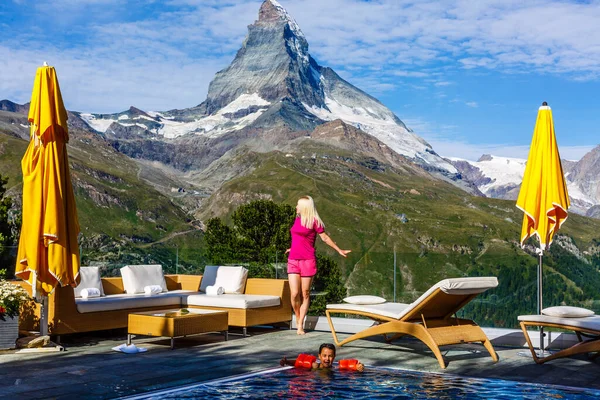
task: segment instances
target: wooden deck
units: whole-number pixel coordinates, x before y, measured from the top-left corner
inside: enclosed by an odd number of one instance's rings
[[[252,329],[249,337],[243,338],[240,331],[231,330],[227,343],[219,333],[176,339],[174,350],[170,350],[168,339],[146,337],[133,340],[137,346],[149,348],[147,352],[132,355],[115,352],[112,347],[125,343],[126,335],[124,330],[63,337],[64,352],[50,353],[17,353],[13,351],[0,351],[0,397],[13,399],[70,398],[104,399],[143,393],[275,367],[282,356],[294,357],[301,352],[315,353],[322,342],[332,342],[331,333],[313,331],[302,337],[290,330]],[[600,389],[600,360],[589,361],[584,357],[557,360],[544,365],[536,365],[531,358],[517,355],[526,349],[496,348],[500,360],[495,364],[481,345],[446,346],[444,354],[449,363],[446,370],[441,370],[433,354],[418,341],[407,339],[389,345],[380,340],[360,340],[338,349],[338,358],[357,358],[367,366],[385,366],[473,377],[480,377],[588,388]]]

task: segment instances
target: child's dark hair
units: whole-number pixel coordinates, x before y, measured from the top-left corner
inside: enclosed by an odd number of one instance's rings
[[[321,354],[322,350],[325,348],[329,349],[333,351],[333,354],[335,357],[336,353],[336,349],[334,345],[330,343],[324,343],[320,345],[318,354]]]

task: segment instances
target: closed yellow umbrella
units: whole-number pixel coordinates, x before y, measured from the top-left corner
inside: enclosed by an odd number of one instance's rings
[[[542,260],[543,252],[549,248],[555,234],[568,217],[567,213],[570,203],[556,139],[551,109],[545,101],[539,109],[538,114],[525,171],[516,205],[524,212],[524,216],[520,241],[522,246],[530,236],[537,236],[539,240],[538,297],[538,314],[541,314],[542,306]],[[541,336],[540,341],[543,350],[543,340]]]
[[[539,110],[528,159],[517,203],[517,207],[525,213],[523,221],[521,236],[521,245],[530,237],[534,235],[538,237],[540,244],[540,250],[546,250],[551,243],[554,235],[567,218],[567,211],[570,206],[567,188],[563,172],[555,134],[551,109],[548,105],[543,105]]]
[[[34,296],[46,296],[52,292],[56,286],[76,286],[79,281],[79,251],[77,240],[79,229],[75,200],[70,175],[66,144],[68,140],[67,113],[63,103],[55,69],[47,65],[37,69],[32,95],[28,119],[31,124],[30,143],[22,160],[23,182],[23,203],[22,224],[15,275],[31,283]]]

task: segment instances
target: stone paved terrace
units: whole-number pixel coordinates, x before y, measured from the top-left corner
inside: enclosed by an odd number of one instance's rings
[[[116,352],[110,349],[126,341],[125,330],[62,337],[65,352],[24,354],[13,351],[0,351],[0,397],[14,399],[34,399],[47,398],[70,399],[76,398],[103,399],[136,394],[220,378],[278,366],[279,359],[284,355],[294,357],[301,352],[314,352],[322,342],[332,342],[331,333],[314,331],[299,337],[293,330],[251,329],[249,337],[243,338],[240,331],[231,331],[227,343],[221,334],[209,334],[176,339],[174,351],[169,349],[169,339],[144,337],[133,340],[136,345],[148,348],[148,352],[131,355]],[[517,355],[522,349],[495,346],[500,359],[498,363],[493,362],[483,347],[478,345],[448,346],[445,355],[449,363],[447,369],[442,370],[429,350],[417,340],[404,339],[388,344],[378,339],[356,341],[338,349],[338,358],[351,357],[359,359],[368,366],[384,366],[472,377],[479,377],[600,389],[600,362],[583,357],[556,360],[543,365],[536,365],[530,358]]]

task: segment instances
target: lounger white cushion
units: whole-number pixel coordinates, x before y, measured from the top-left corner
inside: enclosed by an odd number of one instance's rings
[[[327,309],[343,310],[364,312],[383,316],[394,319],[397,319],[404,315],[404,311],[412,305],[408,304],[389,302],[387,303],[368,305],[362,305],[346,303],[342,304],[331,304],[327,305]]]
[[[147,286],[157,285],[161,286],[163,292],[168,292],[161,265],[129,265],[120,269],[123,284],[126,294],[144,293],[144,287]]]
[[[595,331],[600,331],[600,316],[594,316],[579,318],[567,318],[555,317],[544,315],[523,315],[518,317],[519,321],[531,322],[550,323],[562,325],[566,327],[575,327]]]
[[[192,293],[198,293],[193,291],[177,290],[151,295],[147,295],[143,293],[137,294],[118,294],[101,297],[84,299],[81,298],[75,299],[76,305],[78,312],[83,313],[129,309],[149,307],[181,307],[182,301],[182,296]]]
[[[182,300],[184,306],[193,306],[216,307],[241,309],[260,308],[266,307],[279,306],[281,300],[279,296],[259,295],[227,294],[216,296],[212,296],[204,294],[187,295]]]
[[[84,289],[97,288],[100,292],[100,296],[104,296],[104,293],[100,273],[99,267],[81,267],[79,273],[81,278],[80,283],[74,290],[74,297],[78,298],[82,297],[80,292]]]
[[[432,287],[411,304],[395,303],[386,303],[375,305],[334,304],[327,305],[327,309],[345,310],[366,311],[365,307],[369,307],[367,312],[397,319],[401,318],[415,308],[439,288],[443,292],[452,295],[478,294],[497,286],[498,282],[496,277],[467,277],[463,278],[455,278],[442,280]]]
[[[432,292],[439,287],[444,293],[460,295],[467,294],[476,294],[481,293],[489,289],[497,287],[498,282],[496,277],[465,277],[463,278],[454,278],[442,280],[432,287],[421,297],[425,298]]]
[[[541,314],[555,317],[570,318],[577,318],[588,317],[594,315],[594,311],[583,308],[578,307],[566,306],[556,306],[543,309]]]

